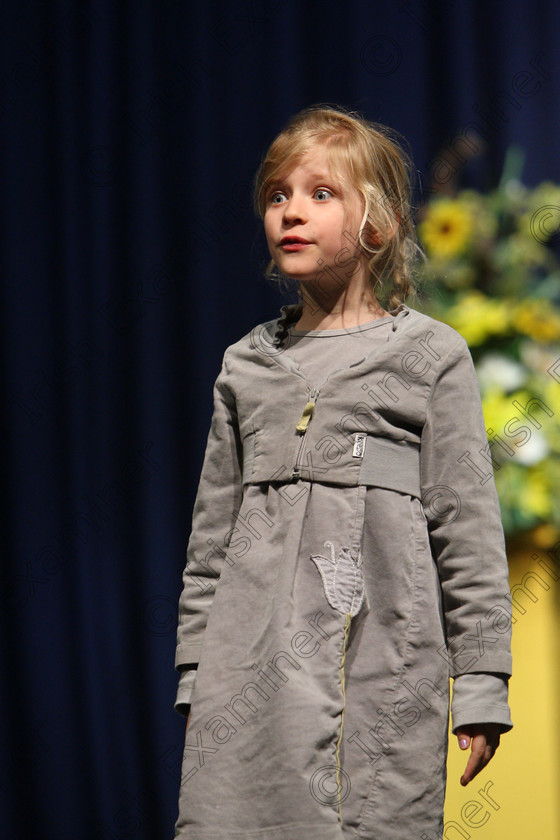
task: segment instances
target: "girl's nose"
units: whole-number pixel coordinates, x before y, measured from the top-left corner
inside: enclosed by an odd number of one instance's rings
[[[306,214],[303,197],[292,195],[286,203],[284,209],[284,221],[290,223],[306,221]]]

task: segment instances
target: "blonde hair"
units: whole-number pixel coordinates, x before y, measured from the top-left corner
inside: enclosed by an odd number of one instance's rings
[[[410,176],[412,169],[410,158],[403,149],[395,132],[382,125],[367,120],[359,114],[336,106],[312,105],[292,117],[267,150],[255,176],[253,195],[255,212],[263,220],[267,205],[267,196],[271,182],[297,165],[304,154],[320,143],[326,150],[331,171],[341,184],[350,184],[362,195],[364,210],[357,237],[360,247],[367,256],[369,278],[372,290],[377,298],[396,308],[414,291],[413,266],[415,259],[421,252],[416,239],[409,198],[411,189]],[[285,281],[272,260],[265,271],[267,276],[280,281]]]

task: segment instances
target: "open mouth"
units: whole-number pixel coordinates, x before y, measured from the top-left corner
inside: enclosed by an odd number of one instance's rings
[[[298,237],[285,237],[280,241],[280,246],[283,250],[290,251],[297,251],[302,249],[312,244],[308,241]]]

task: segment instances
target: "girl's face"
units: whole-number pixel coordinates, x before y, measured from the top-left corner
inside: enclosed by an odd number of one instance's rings
[[[304,283],[328,277],[347,285],[350,279],[359,275],[366,276],[366,262],[363,255],[358,256],[360,250],[357,237],[363,212],[361,195],[352,187],[342,190],[330,173],[326,152],[323,147],[317,146],[304,155],[298,164],[285,175],[271,184],[268,192],[264,223],[266,236],[272,259],[285,276]]]

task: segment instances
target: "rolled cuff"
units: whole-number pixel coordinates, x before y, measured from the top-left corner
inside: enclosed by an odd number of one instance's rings
[[[180,670],[189,665],[198,663],[201,646],[201,641],[195,641],[191,642],[182,642],[177,645],[175,655],[175,669]]]
[[[175,710],[182,716],[187,717],[190,707],[191,696],[197,672],[196,668],[194,669],[182,670],[178,685],[178,689],[174,706]]]
[[[452,725],[453,734],[459,728],[470,724],[481,723],[494,723],[499,724],[502,733],[510,730],[513,725],[511,720],[508,699],[508,675],[489,673],[471,673],[461,675],[455,678],[453,685],[453,692],[451,705]]]

